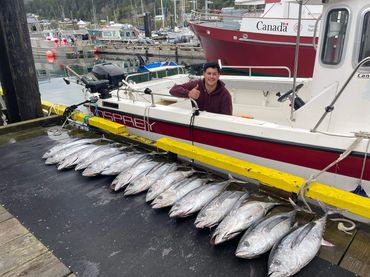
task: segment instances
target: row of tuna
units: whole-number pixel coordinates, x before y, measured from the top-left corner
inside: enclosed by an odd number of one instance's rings
[[[123,146],[116,143],[97,145],[98,139],[72,139],[65,143],[56,145],[43,155],[46,164],[57,164],[59,170],[75,167],[75,170],[83,170],[82,174],[86,176],[105,175],[117,175],[111,185],[112,190],[116,191],[124,189],[124,195],[133,195],[146,191],[146,201],[151,203],[152,208],[156,209],[172,206],[169,212],[169,217],[186,217],[198,212],[194,225],[198,228],[215,228],[211,237],[211,243],[215,245],[225,242],[245,232],[238,245],[236,252],[237,257],[248,259],[257,257],[271,250],[268,265],[268,273],[270,277],[290,276],[296,273],[306,265],[314,258],[320,247],[326,221],[326,216],[299,227],[294,226],[296,210],[265,216],[272,208],[282,203],[275,201],[262,202],[264,201],[249,200],[251,193],[244,191],[231,191],[226,188],[236,179],[231,178],[225,181],[211,181],[207,178],[199,178],[199,172],[192,169],[182,171],[180,165],[156,161],[152,159],[152,154],[136,152],[131,146]]]

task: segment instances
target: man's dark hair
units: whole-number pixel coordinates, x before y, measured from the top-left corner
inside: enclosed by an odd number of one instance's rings
[[[217,69],[218,73],[220,73],[220,67],[218,63],[216,62],[207,62],[209,63],[205,63],[203,66],[203,72],[207,72],[205,71],[209,68],[212,68]]]

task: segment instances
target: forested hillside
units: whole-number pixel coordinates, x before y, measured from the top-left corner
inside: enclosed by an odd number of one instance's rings
[[[161,0],[27,0],[26,2],[25,0],[27,12],[37,14],[42,18],[50,19],[63,20],[64,18],[81,19],[93,22],[94,16],[94,9],[97,20],[103,19],[116,20],[123,23],[126,22],[132,22],[134,17],[138,14],[142,14],[143,11],[149,12],[153,15],[161,15]],[[219,0],[213,0],[209,7],[211,9],[220,9],[227,6],[232,6],[234,1],[230,0],[225,1]],[[182,8],[181,4],[184,3],[186,13],[189,13],[193,6],[193,1],[183,0],[177,0],[176,5],[177,14],[179,15]],[[163,4],[163,7],[166,17],[174,13],[174,0],[162,0]],[[197,2],[197,9],[201,9],[204,8],[204,1],[198,0]]]

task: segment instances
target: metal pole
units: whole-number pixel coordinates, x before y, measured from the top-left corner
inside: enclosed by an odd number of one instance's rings
[[[141,0],[141,4],[142,14],[144,14],[144,10],[143,1]]]
[[[291,111],[290,120],[292,121],[296,120],[294,118],[294,105],[296,94],[296,83],[299,61],[299,52],[300,40],[301,30],[302,12],[303,2],[302,0],[298,0],[299,4],[298,27],[297,25],[297,29],[296,45],[295,54],[295,61],[293,79],[293,93],[291,99]]]
[[[205,0],[205,16],[207,20],[208,18],[208,0]]]
[[[161,4],[162,18],[162,27],[164,30],[165,24],[164,13],[163,4],[163,0],[161,0]]]
[[[176,5],[176,0],[174,0],[174,16],[175,26],[177,26],[177,20]]]

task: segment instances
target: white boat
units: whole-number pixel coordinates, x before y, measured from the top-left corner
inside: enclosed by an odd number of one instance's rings
[[[96,41],[103,42],[113,42],[134,43],[138,42],[139,36],[139,32],[135,27],[130,24],[124,24],[116,23],[101,29],[91,30],[89,30],[89,33],[93,36]]]
[[[370,195],[370,159],[369,155],[370,129],[370,65],[368,56],[370,49],[370,7],[366,0],[329,0],[324,3],[322,28],[315,63],[313,78],[300,78],[295,80],[300,89],[298,93],[299,97],[294,97],[294,110],[284,94],[292,90],[294,78],[234,76],[221,76],[232,96],[234,112],[231,116],[200,111],[196,116],[189,100],[172,97],[168,92],[171,87],[198,77],[181,74],[159,78],[154,78],[144,83],[133,83],[128,75],[125,84],[119,90],[112,91],[110,97],[101,97],[96,104],[89,108],[99,116],[126,125],[129,132],[152,139],[171,137],[209,149],[306,178],[315,177],[319,182],[367,197]],[[310,4],[322,4],[322,1],[311,1]],[[89,95],[100,95],[97,90]]]
[[[44,31],[31,33],[30,37],[32,49],[34,55],[45,55],[49,57],[61,57],[65,58],[88,57],[92,57],[94,54],[94,46],[91,42],[90,37],[87,30],[56,31],[51,30],[46,30]]]

